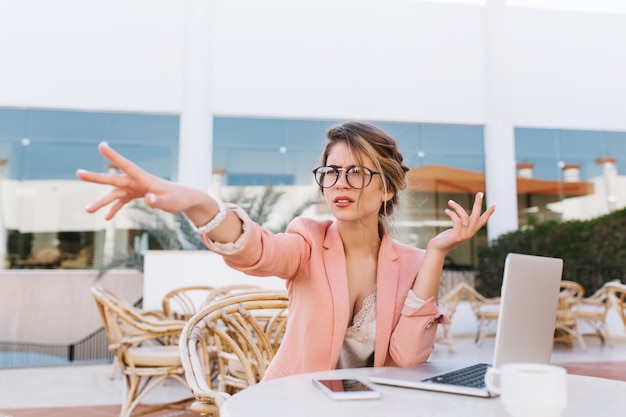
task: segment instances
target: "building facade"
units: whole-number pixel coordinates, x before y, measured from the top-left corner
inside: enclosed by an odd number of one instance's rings
[[[420,246],[448,224],[442,210],[450,197],[469,207],[475,191],[486,190],[487,203],[499,207],[484,233],[452,255],[454,264],[472,266],[476,247],[520,226],[532,215],[547,218],[590,218],[626,206],[619,175],[626,170],[626,57],[620,53],[626,45],[626,14],[538,8],[516,1],[459,2],[323,0],[314,1],[188,0],[114,0],[89,2],[24,0],[3,3],[0,24],[1,38],[15,40],[1,44],[0,95],[0,157],[5,160],[2,173],[2,217],[9,268],[37,266],[34,249],[53,246],[59,250],[53,266],[94,266],[113,253],[138,245],[137,225],[130,214],[108,223],[99,215],[85,215],[83,207],[106,190],[74,181],[75,169],[112,170],[96,152],[96,144],[103,139],[156,175],[214,191],[224,198],[243,185],[253,190],[271,184],[290,191],[278,212],[283,216],[315,190],[310,173],[318,158],[326,128],[337,121],[352,119],[373,121],[397,138],[409,166],[419,172],[441,166],[449,168],[431,189],[425,186],[432,178],[415,176],[396,223],[399,237]],[[455,179],[456,190],[440,188],[453,168],[480,175],[484,183],[470,186]],[[532,180],[551,182],[549,193],[521,192],[520,179],[530,174]],[[86,264],[79,263],[78,254],[89,247]],[[307,214],[324,216],[323,208],[315,207]],[[577,192],[567,192],[572,183],[581,183]]]

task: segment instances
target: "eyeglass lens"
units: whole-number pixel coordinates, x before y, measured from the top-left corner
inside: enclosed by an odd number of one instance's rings
[[[329,188],[335,185],[339,179],[340,171],[345,171],[346,180],[350,186],[356,189],[360,189],[368,185],[371,181],[372,173],[363,167],[354,166],[347,169],[331,167],[321,167],[315,170],[315,177],[318,184],[324,188]]]

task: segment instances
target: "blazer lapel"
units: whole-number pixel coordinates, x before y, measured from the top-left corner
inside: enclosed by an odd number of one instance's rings
[[[393,321],[396,314],[391,307],[398,308],[398,303],[395,301],[398,295],[399,273],[399,269],[398,255],[394,248],[391,240],[387,234],[384,234],[379,253],[377,271],[377,288],[376,327],[377,337],[376,335],[375,357],[382,363],[374,363],[377,365],[382,365],[386,357],[392,331],[393,327]],[[380,307],[385,305],[385,309]]]
[[[323,243],[324,250],[323,259],[326,278],[330,289],[330,293],[332,297],[333,310],[335,315],[333,323],[333,337],[332,346],[339,346],[338,353],[344,340],[346,330],[349,324],[350,313],[347,274],[343,244],[340,238],[336,223],[332,223],[329,228]],[[332,363],[331,366],[335,366],[338,356],[331,358]]]

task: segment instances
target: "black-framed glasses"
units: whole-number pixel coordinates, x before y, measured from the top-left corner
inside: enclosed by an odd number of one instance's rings
[[[321,166],[313,170],[314,178],[321,188],[330,188],[336,184],[342,171],[344,171],[347,183],[353,188],[360,189],[367,187],[371,182],[373,176],[381,174],[366,167],[358,166],[353,166],[346,168],[342,168],[331,166]]]

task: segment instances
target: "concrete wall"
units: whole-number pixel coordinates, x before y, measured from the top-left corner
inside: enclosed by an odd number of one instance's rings
[[[90,286],[96,284],[97,271],[71,270],[1,270],[0,276],[0,341],[15,341],[25,343],[68,344],[76,342],[103,326],[95,302],[89,290]],[[108,272],[99,283],[132,303],[140,299],[143,291],[143,277],[141,273],[131,270],[123,271]]]
[[[270,289],[285,289],[284,280],[274,277],[253,277],[232,269],[226,265],[221,256],[209,251],[145,251],[144,256],[144,309],[160,309],[163,296],[168,292],[179,287],[194,285],[206,285],[216,287],[237,284],[251,284]]]
[[[483,124],[485,120],[485,9],[477,5],[393,0],[384,1],[336,0],[297,1],[283,0],[214,0],[212,39],[212,106],[216,115],[322,118],[355,118],[428,122]],[[12,40],[0,44],[1,75],[0,80],[0,106],[17,107],[180,113],[182,104],[185,0],[112,0],[100,1],[60,0],[53,3],[37,0],[22,0],[18,2],[4,2],[0,20],[0,38]],[[626,48],[626,14],[610,14],[509,7],[501,18],[507,21],[511,115],[514,125],[587,129],[626,130],[622,109],[626,106],[626,56],[620,52]]]

